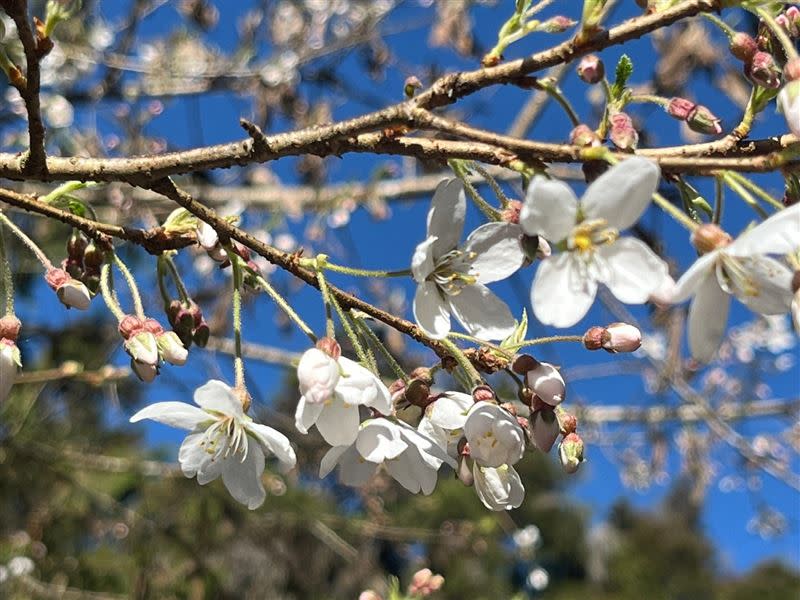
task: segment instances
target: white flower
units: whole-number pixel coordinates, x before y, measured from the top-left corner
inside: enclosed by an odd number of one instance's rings
[[[456,463],[434,441],[402,422],[394,422],[384,418],[373,418],[362,423],[353,444],[332,447],[323,457],[320,467],[320,477],[324,478],[338,465],[340,482],[346,485],[357,487],[366,483],[373,475],[380,465],[407,490],[413,493],[431,494],[436,484],[438,470],[444,462],[455,469]]]
[[[453,458],[458,456],[458,444],[463,435],[463,429],[469,410],[474,404],[474,400],[471,395],[458,392],[446,392],[426,407],[417,429],[432,439]]]
[[[148,406],[131,417],[131,422],[149,419],[174,427],[190,431],[180,448],[179,460],[184,475],[189,478],[196,476],[199,484],[204,485],[221,476],[224,484],[234,498],[252,510],[261,506],[265,499],[265,492],[261,480],[265,465],[265,453],[273,453],[284,468],[292,468],[296,462],[295,454],[287,438],[279,432],[267,426],[256,423],[244,413],[241,403],[231,388],[221,381],[211,380],[195,391],[194,401],[200,408],[181,402],[163,402]]]
[[[524,433],[517,421],[510,413],[494,403],[486,402],[478,402],[473,405],[469,412],[463,428],[465,436],[469,444],[471,458],[479,465],[485,467],[499,467],[503,465],[513,465],[522,458],[525,448],[525,440]]]
[[[339,365],[333,357],[317,348],[311,348],[303,354],[298,365],[297,370],[300,391],[307,403],[319,404],[329,399],[332,395],[340,377]]]
[[[387,415],[391,413],[392,407],[390,394],[385,385],[371,372],[358,364],[342,356],[337,361],[340,374],[332,395],[320,402],[313,402],[302,396],[298,404],[295,415],[296,428],[305,435],[314,424],[326,442],[333,446],[346,446],[352,444],[358,435],[360,419],[359,414],[359,405],[373,408],[382,414]]]
[[[800,80],[795,80],[785,84],[779,93],[777,99],[778,104],[785,118],[790,131],[796,136],[800,137]]]
[[[14,383],[19,368],[21,368],[21,359],[19,350],[14,341],[4,338],[0,340],[0,402],[4,401],[8,396]]]
[[[29,557],[21,556],[14,556],[8,563],[7,567],[10,575],[15,577],[29,575],[35,570],[35,564]]]
[[[174,331],[164,331],[156,336],[156,340],[159,354],[162,359],[171,364],[178,366],[184,365],[188,357],[188,352],[178,336]]]
[[[531,437],[536,447],[541,451],[546,453],[550,450],[560,434],[560,425],[555,412],[551,410],[544,409],[535,411],[531,417]]]
[[[620,301],[632,304],[642,304],[658,289],[667,273],[667,265],[643,242],[632,237],[619,237],[619,232],[634,225],[646,209],[658,184],[660,172],[656,163],[640,157],[633,157],[613,166],[590,185],[579,202],[571,188],[563,182],[536,176],[530,184],[520,218],[520,223],[525,233],[544,237],[566,249],[542,261],[536,274],[531,293],[531,300],[535,315],[540,322],[558,327],[571,327],[586,315],[594,300],[598,285],[604,283]]]
[[[536,367],[527,371],[526,378],[528,387],[544,402],[549,405],[554,407],[559,405],[565,399],[565,383],[558,369],[550,363],[539,363]]]
[[[62,304],[69,308],[75,308],[79,310],[86,310],[90,307],[91,295],[87,287],[81,282],[77,280],[71,279],[57,289],[57,295]]]
[[[524,255],[520,242],[521,231],[518,225],[500,222],[484,224],[471,233],[462,247],[457,246],[463,230],[466,211],[466,203],[461,182],[453,178],[440,183],[433,197],[427,221],[427,239],[417,246],[412,261],[412,274],[418,285],[413,304],[415,319],[422,329],[433,339],[442,339],[451,331],[450,318],[451,312],[471,335],[484,339],[502,339],[513,333],[515,321],[507,305],[484,285],[507,278],[523,265]]]
[[[678,281],[672,297],[672,303],[679,303],[693,297],[688,316],[688,335],[691,354],[699,361],[709,362],[719,347],[726,327],[731,294],[755,312],[764,315],[782,314],[789,311],[792,298],[792,271],[783,263],[769,257],[768,254],[787,254],[800,247],[800,205],[796,205],[779,212],[738,237],[735,241],[718,247],[699,258]]]
[[[476,462],[473,466],[474,485],[479,498],[486,507],[493,511],[509,510],[520,507],[524,499],[525,490],[518,473],[512,466],[505,464],[495,468],[481,466]]]

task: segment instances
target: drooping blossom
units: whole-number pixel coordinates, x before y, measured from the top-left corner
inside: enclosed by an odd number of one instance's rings
[[[463,429],[469,410],[475,403],[471,395],[463,393],[450,391],[441,394],[425,408],[421,419],[418,425],[418,430],[432,439],[453,458],[458,456],[458,444],[463,436]]]
[[[469,235],[463,245],[459,246],[466,213],[466,201],[461,182],[453,178],[440,183],[434,194],[427,220],[427,238],[418,245],[412,258],[412,275],[418,285],[413,304],[415,320],[430,337],[441,340],[451,329],[451,313],[471,335],[484,339],[504,339],[514,330],[515,320],[507,305],[485,285],[508,277],[521,267],[525,258],[520,242],[521,231],[518,225],[504,222],[488,223],[479,227]]]
[[[524,499],[525,490],[518,472],[510,465],[505,464],[495,468],[481,466],[476,462],[473,467],[474,486],[479,498],[486,507],[495,511],[509,510],[520,507]]]
[[[688,319],[688,337],[691,354],[699,361],[709,362],[719,347],[727,324],[731,294],[755,312],[764,315],[783,314],[789,312],[792,299],[792,272],[784,263],[769,256],[787,254],[800,248],[800,204],[782,210],[733,240],[716,226],[705,225],[692,235],[693,242],[704,255],[697,259],[678,281],[672,296],[672,303],[680,303],[692,297]]]
[[[619,237],[620,232],[634,225],[643,214],[658,186],[660,171],[656,163],[640,157],[632,157],[612,167],[592,183],[579,201],[570,187],[563,182],[538,176],[531,181],[519,221],[526,234],[543,236],[552,242],[559,242],[564,251],[556,253],[541,262],[532,287],[531,300],[535,315],[540,322],[558,327],[571,327],[586,315],[594,300],[599,283],[605,284],[620,301],[631,304],[642,304],[658,289],[667,273],[667,265],[644,242],[632,237]]]
[[[288,469],[296,464],[296,456],[286,436],[268,426],[254,422],[244,411],[240,400],[233,389],[221,381],[211,380],[195,391],[194,400],[199,407],[180,402],[161,402],[146,407],[131,417],[131,423],[149,419],[190,432],[181,445],[179,459],[182,471],[187,478],[196,477],[199,484],[204,485],[221,476],[225,486],[234,498],[252,510],[262,505],[266,494],[261,480],[267,455],[272,454],[278,459],[282,467]]]
[[[513,415],[496,404],[489,402],[478,402],[473,405],[468,414],[464,426],[464,433],[469,445],[471,458],[483,467],[498,467],[505,464],[512,465],[519,461],[523,456],[525,448],[525,441],[524,432]]]
[[[435,487],[439,468],[445,463],[456,469],[456,462],[431,439],[405,423],[380,417],[366,420],[360,426],[353,444],[332,447],[323,457],[320,467],[320,477],[324,478],[338,466],[339,470],[339,481],[345,485],[357,487],[366,483],[381,466],[409,492],[430,495]]]

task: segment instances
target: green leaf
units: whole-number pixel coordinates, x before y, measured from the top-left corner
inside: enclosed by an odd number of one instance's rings
[[[526,339],[528,323],[528,318],[525,309],[523,309],[521,320],[517,322],[515,329],[510,336],[501,342],[500,347],[503,348],[512,348],[517,346]]]
[[[177,208],[170,213],[163,223],[163,227],[165,231],[177,233],[187,233],[192,231],[197,228],[198,222],[198,218],[184,208]]]
[[[618,61],[615,72],[615,80],[612,89],[612,95],[614,99],[619,99],[624,91],[628,81],[633,72],[633,63],[629,57],[625,54],[623,54]]]

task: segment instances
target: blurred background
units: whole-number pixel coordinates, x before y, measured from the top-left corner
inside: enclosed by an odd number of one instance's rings
[[[564,475],[556,456],[530,452],[518,466],[528,495],[522,508],[493,514],[445,468],[433,496],[412,496],[382,473],[363,489],[350,489],[316,475],[326,445],[315,432],[303,437],[293,427],[298,396],[292,363],[309,343],[264,296],[247,297],[244,319],[248,383],[255,417],[289,435],[298,452],[298,468],[287,475],[266,469],[267,502],[254,513],[233,502],[219,480],[203,488],[181,476],[176,455],[183,433],[155,424],[130,425],[127,418],[146,403],[191,399],[193,390],[211,377],[233,382],[229,274],[198,249],[184,249],[175,262],[213,332],[207,349],[192,348],[187,366],[166,368],[152,385],[132,377],[115,322],[98,297],[87,314],[62,309],[27,249],[11,241],[24,371],[0,413],[0,598],[356,598],[365,587],[384,593],[392,576],[405,588],[413,572],[427,566],[446,578],[441,598],[569,598],[760,599],[796,597],[800,588],[800,505],[797,338],[787,317],[762,319],[736,304],[718,361],[702,368],[686,358],[683,308],[625,307],[605,296],[570,334],[618,320],[637,323],[646,336],[636,355],[601,356],[567,345],[538,346],[536,357],[560,365],[568,386],[567,408],[577,414],[588,460],[575,476]],[[159,153],[243,138],[238,117],[247,117],[269,134],[350,117],[398,102],[410,75],[427,85],[444,72],[477,68],[513,9],[512,0],[279,0],[219,2],[208,0],[85,0],[80,14],[57,29],[54,49],[43,64],[43,109],[51,155],[122,156]],[[358,155],[324,159],[312,156],[179,178],[196,197],[226,215],[241,215],[241,226],[285,251],[325,252],[340,264],[376,269],[407,269],[414,246],[423,239],[429,198],[447,166],[399,157]],[[600,53],[609,73],[624,52],[634,61],[631,85],[643,93],[688,97],[709,106],[728,130],[737,124],[750,90],[722,35],[698,18]],[[450,107],[450,115],[485,128],[538,140],[567,141],[572,125],[563,110],[541,92],[496,85]],[[174,208],[154,195],[125,185],[99,185],[75,194],[105,221],[155,226]],[[633,232],[670,260],[677,277],[695,258],[684,230],[653,208]],[[640,148],[703,141],[655,106],[635,105],[630,111],[640,132]],[[356,279],[332,274],[331,281],[398,315],[410,316],[411,282]],[[602,91],[577,79],[574,65],[549,71],[584,122],[595,126],[602,111]],[[319,333],[325,326],[318,292],[260,262],[271,282]],[[149,315],[167,324],[156,282],[156,259],[136,247],[117,248],[137,276]],[[1,82],[0,135],[4,152],[26,148],[25,110],[17,92]],[[8,209],[10,215],[60,263],[70,231],[68,227]],[[435,360],[423,347],[376,323],[374,329],[408,370]],[[528,307],[533,267],[496,286],[518,317]],[[729,192],[723,226],[734,235],[764,216]],[[541,33],[508,47],[507,59],[549,47],[571,35]],[[785,120],[770,107],[757,119],[752,138],[785,133]],[[614,23],[641,12],[633,0],[618,0],[606,21]],[[553,2],[542,14],[579,18],[580,3]],[[731,26],[754,34],[756,22],[734,9],[723,14]],[[511,197],[522,198],[522,184],[513,172],[495,172]],[[783,178],[776,173],[752,178],[780,200]],[[555,171],[583,189],[581,169],[566,165]],[[5,16],[7,53],[18,52],[13,24]],[[45,194],[52,186],[2,182],[4,186]],[[713,198],[713,181],[688,178],[701,193]],[[690,383],[691,395],[673,391],[676,376]],[[528,338],[555,333],[533,321]],[[661,193],[681,204],[677,188],[665,182]],[[500,377],[492,382],[507,396],[514,392]],[[466,227],[479,226],[481,214],[473,211]],[[32,1],[32,14],[44,14],[43,2]]]

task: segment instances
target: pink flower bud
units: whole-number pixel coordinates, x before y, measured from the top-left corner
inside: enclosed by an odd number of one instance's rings
[[[533,442],[538,449],[545,453],[549,452],[560,434],[560,426],[557,418],[553,410],[543,409],[535,412],[532,418],[532,422],[531,429]]]
[[[641,345],[641,333],[637,328],[632,325],[624,323],[613,323],[606,328],[603,335],[602,347],[607,351],[611,353],[626,353],[636,351]]]
[[[788,23],[788,32],[792,37],[796,37],[800,36],[800,8],[794,5],[787,7],[784,13]]]
[[[134,315],[126,315],[120,322],[118,326],[118,330],[122,337],[126,340],[143,329],[143,321]]]
[[[202,321],[195,329],[193,333],[193,341],[198,347],[203,348],[207,345],[210,335],[210,330],[206,322]]]
[[[565,436],[577,431],[578,421],[576,416],[572,414],[564,412],[561,412],[558,416],[561,431]]]
[[[528,387],[544,402],[552,407],[559,405],[565,399],[565,383],[561,375],[556,367],[548,363],[539,363],[537,367],[527,371],[526,378]]]
[[[341,355],[341,347],[335,339],[328,337],[323,337],[317,341],[316,348],[322,351],[334,360],[338,360]]]
[[[715,224],[708,223],[700,226],[691,234],[690,239],[694,247],[702,254],[708,253],[718,248],[726,246],[732,242],[731,236]]]
[[[162,359],[171,364],[178,366],[185,364],[189,353],[175,332],[171,331],[165,332],[162,331],[156,338],[159,353]]]
[[[15,315],[8,315],[0,318],[0,338],[9,340],[13,342],[17,341],[21,327],[21,322]]]
[[[382,598],[376,591],[369,589],[361,592],[357,600],[382,600]]]
[[[156,365],[141,363],[131,358],[131,368],[140,380],[146,383],[152,382],[158,374],[158,368]]]
[[[601,82],[605,74],[604,62],[597,55],[591,54],[583,57],[580,61],[577,69],[577,73],[580,79],[589,84],[595,84]]]
[[[730,41],[729,46],[730,52],[738,59],[744,62],[749,62],[758,50],[757,44],[754,38],[748,34],[743,32],[736,32]]]
[[[559,455],[560,461],[565,472],[571,474],[576,472],[581,463],[584,459],[584,444],[581,438],[576,433],[572,433],[564,437],[559,447]]]
[[[582,147],[598,147],[603,143],[595,131],[585,124],[579,124],[571,131],[569,140],[571,144]]]
[[[494,391],[490,386],[486,385],[480,385],[473,388],[472,395],[475,402],[496,402],[496,395]]]
[[[781,84],[781,70],[777,65],[772,55],[766,52],[760,51],[754,54],[752,58],[745,66],[745,75],[751,82],[766,88],[775,89],[779,88]]]
[[[514,224],[519,224],[519,219],[522,206],[522,202],[515,200],[511,200],[501,212],[501,221]]]
[[[673,97],[669,102],[666,110],[669,115],[679,120],[686,121],[691,113],[696,107],[695,103],[685,98],[677,97]]]
[[[623,112],[618,112],[610,118],[611,126],[609,134],[609,138],[615,146],[621,150],[634,150],[638,144],[638,134],[634,127],[631,117]]]
[[[699,133],[715,135],[722,133],[721,120],[717,117],[706,107],[702,105],[696,105],[689,115],[686,121],[691,130]]]
[[[573,20],[564,16],[555,16],[541,23],[537,28],[538,31],[542,31],[548,33],[561,33],[575,25],[576,21]]]
[[[426,597],[441,588],[444,583],[444,578],[440,575],[434,575],[430,569],[425,568],[418,571],[413,575],[412,580],[408,588],[408,595],[413,596]]]

